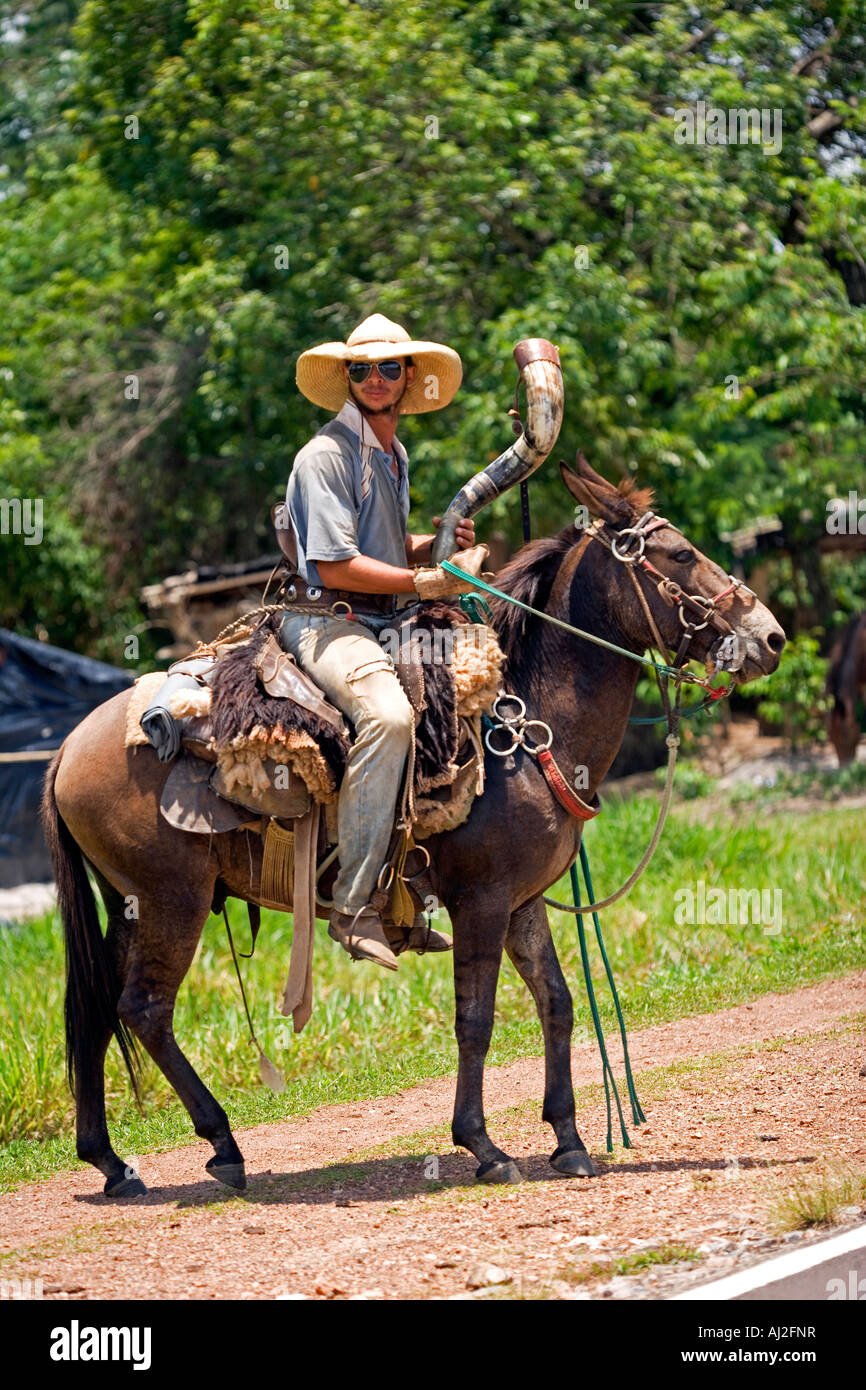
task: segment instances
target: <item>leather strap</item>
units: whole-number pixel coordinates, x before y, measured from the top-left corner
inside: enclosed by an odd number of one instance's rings
[[[390,616],[397,613],[395,596],[329,589],[309,585],[296,574],[280,594],[279,601],[289,611],[314,612],[331,612],[335,604],[341,604],[360,616],[367,615]]]
[[[259,905],[251,902],[247,902],[247,906],[251,937],[251,949],[249,953],[238,952],[239,957],[248,959],[253,957],[257,939],[261,925],[261,909]]]
[[[594,805],[589,805],[580,798],[564,777],[550,749],[538,751],[536,758],[555,797],[568,813],[582,821],[588,821],[595,818],[600,812],[601,806],[597,793],[594,799]]]
[[[294,822],[294,874],[292,904],[293,920],[293,935],[289,971],[280,1012],[285,1016],[292,1015],[294,1032],[299,1033],[305,1026],[312,1014],[312,966],[313,944],[316,915],[316,852],[321,804],[314,801],[307,815]]]

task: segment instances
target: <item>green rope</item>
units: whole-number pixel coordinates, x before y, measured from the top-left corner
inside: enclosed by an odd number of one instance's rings
[[[603,1065],[607,1120],[606,1151],[612,1152],[612,1117],[610,1092],[612,1087],[619,1117],[623,1147],[631,1147],[616,1083],[608,1057],[592,981],[582,915],[577,916],[579,943],[588,999]],[[442,567],[456,576],[470,581],[483,591],[508,602],[565,630],[635,661],[653,667],[658,673],[681,680],[689,677],[682,669],[674,668],[636,654],[534,608],[495,588],[484,581],[466,574],[447,560],[442,560]],[[626,1028],[618,994],[604,943],[598,913],[592,912],[594,928],[615,1006],[623,1048],[628,1093],[635,1125],[645,1122],[646,1118],[636,1092],[628,1049]],[[486,620],[479,615],[482,605],[488,619],[493,615],[485,599],[478,595],[460,595],[461,608],[476,622]],[[580,861],[590,904],[595,901],[586,849],[581,839]],[[580,888],[577,867],[575,862],[570,869],[574,906],[581,906]],[[703,712],[709,700],[689,712],[692,716]],[[629,720],[637,724],[657,722],[654,718]],[[489,716],[485,714],[482,721],[492,727]],[[660,719],[669,719],[667,714]]]
[[[492,611],[488,603],[482,596],[462,594],[459,598],[460,607],[473,623],[488,623],[492,618]]]
[[[680,718],[687,718],[694,717],[705,714],[711,715],[717,703],[715,700],[708,698],[695,707],[680,710]],[[632,725],[647,725],[663,723],[669,718],[665,713],[657,716],[639,718],[635,717],[629,718],[628,723]]]
[[[680,681],[684,679],[696,684],[704,683],[694,676],[680,668],[675,668],[655,661],[651,658],[630,651],[535,608],[488,584],[483,580],[468,574],[447,560],[441,560],[441,567],[463,581],[468,582],[494,597],[505,601],[568,632],[638,663],[650,666],[662,674]]]
[[[626,1078],[634,1125],[647,1121],[635,1089],[628,1048],[626,1028],[618,994],[603,939],[598,915],[595,911],[592,915],[596,935],[614,1002],[619,1025],[623,1049]],[[587,854],[582,838],[580,848],[580,860],[589,902],[594,902],[594,896]]]
[[[630,1149],[631,1145],[625,1124],[621,1104],[612,1069],[609,1062],[592,982],[582,917],[578,916],[578,931],[580,948],[588,998],[599,1048],[602,1058],[607,1114],[607,1129],[606,1146],[609,1153],[613,1151],[610,1088],[612,1087],[620,1122],[623,1146]],[[570,874],[575,906],[580,906],[580,890],[576,864],[571,865]]]

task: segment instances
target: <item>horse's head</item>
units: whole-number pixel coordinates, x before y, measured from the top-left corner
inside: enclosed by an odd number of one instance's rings
[[[576,472],[560,464],[563,479],[572,496],[596,518],[591,527],[593,541],[604,545],[617,578],[616,621],[623,635],[642,648],[657,644],[656,632],[678,662],[694,659],[706,661],[709,671],[730,670],[739,684],[776,670],[786,640],[783,630],[753,592],[697,550],[674,525],[650,511],[651,492],[616,488],[594,471],[579,453]],[[584,553],[576,546],[576,561]]]

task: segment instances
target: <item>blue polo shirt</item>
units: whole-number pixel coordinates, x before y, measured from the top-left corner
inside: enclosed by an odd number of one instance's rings
[[[391,456],[385,452],[355,403],[348,400],[337,416],[325,426],[296,454],[287,487],[286,500],[298,545],[298,571],[307,584],[323,586],[315,561],[340,561],[361,554],[401,568],[407,568],[405,545],[410,506],[407,453],[397,438],[392,442],[400,476],[396,480],[391,470]]]

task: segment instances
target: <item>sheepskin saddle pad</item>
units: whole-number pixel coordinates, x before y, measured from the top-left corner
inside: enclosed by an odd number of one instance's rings
[[[326,805],[335,804],[351,742],[352,728],[277,642],[281,613],[271,614],[245,639],[215,651],[216,661],[196,688],[178,690],[170,699],[171,714],[184,722],[183,748],[217,765],[209,786],[237,804],[272,815],[302,814],[309,797]],[[414,605],[408,617],[380,634],[380,644],[391,658],[416,715],[414,775],[417,832],[431,834],[465,820],[475,794],[483,788],[483,753],[480,736],[481,713],[490,708],[500,688],[503,653],[490,626],[470,622],[458,606],[435,601]],[[148,742],[137,721],[164,673],[140,678],[141,691],[128,715],[127,745]],[[275,785],[292,792],[293,813],[285,799],[273,799]]]

